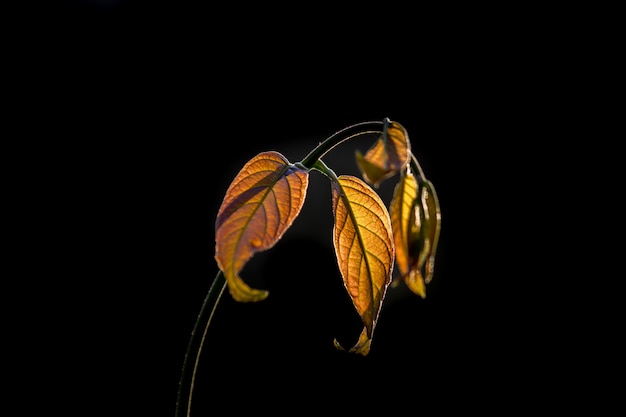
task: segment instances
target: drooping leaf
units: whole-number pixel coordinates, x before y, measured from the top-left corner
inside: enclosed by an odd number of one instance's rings
[[[217,215],[216,224],[216,249],[215,258],[220,269],[224,273],[230,293],[236,301],[260,301],[267,297],[268,291],[250,288],[240,277],[239,273],[254,254],[271,248],[279,241],[301,211],[306,195],[309,178],[309,171],[290,163],[281,153],[269,151],[257,155],[245,164],[228,188]]]
[[[398,172],[409,162],[410,152],[410,144],[407,131],[401,124],[386,119],[382,135],[378,139],[365,155],[357,150],[356,155],[357,164],[365,180],[374,187],[378,187],[382,181],[392,176]]]
[[[426,283],[430,282],[433,276],[435,260],[441,226],[441,213],[438,198],[433,184],[428,180],[423,180],[420,184],[421,207],[423,220],[422,232],[421,237],[422,243],[419,254],[418,261],[418,268],[424,268],[423,275]]]
[[[372,162],[358,150],[355,150],[357,165],[362,174],[364,180],[376,188],[378,188],[381,182],[385,179],[394,175],[394,171],[383,165],[379,165]],[[379,138],[373,147],[383,148],[382,140]],[[371,152],[374,148],[370,148]]]
[[[415,202],[417,199],[417,181],[414,175],[409,171],[405,171],[400,177],[400,181],[396,184],[390,206],[390,215],[396,251],[396,263],[400,276],[398,282],[405,281],[411,290],[422,297],[426,297],[424,283],[418,268],[410,268],[416,264],[413,258],[413,252],[419,238],[419,231],[415,228],[420,224],[414,220],[417,215],[419,221],[419,210],[416,215],[415,208]]]
[[[349,351],[367,355],[380,309],[388,286],[391,280],[395,256],[391,223],[387,209],[378,194],[371,189],[365,182],[353,176],[345,175],[338,177],[337,182],[333,182],[334,245],[336,256],[345,287],[364,325],[363,331],[357,342]],[[340,345],[335,341],[336,347]]]
[[[396,248],[396,261],[400,275],[397,282],[404,282],[415,293],[424,298],[426,294],[426,284],[430,282],[433,275],[435,258],[441,222],[441,217],[438,199],[433,186],[431,182],[422,178],[418,180],[409,169],[402,173],[400,180],[396,186],[390,207],[390,213]]]

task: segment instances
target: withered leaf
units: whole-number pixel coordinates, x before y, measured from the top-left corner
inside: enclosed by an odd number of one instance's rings
[[[356,158],[357,164],[365,180],[374,187],[378,187],[382,181],[392,176],[398,172],[409,162],[410,154],[410,144],[407,132],[403,126],[399,123],[387,120],[382,134],[364,156],[360,151],[356,150]]]
[[[391,280],[395,256],[391,223],[388,212],[381,198],[363,181],[353,176],[346,175],[338,177],[338,181],[333,183],[334,245],[336,256],[345,287],[365,327],[357,343],[349,350],[364,355],[368,353],[380,309],[388,286]],[[340,345],[335,341],[336,347]]]
[[[252,288],[245,283],[238,274],[255,253],[267,250],[275,245],[291,225],[300,212],[306,196],[309,178],[309,171],[292,164],[280,153],[273,151],[267,151],[259,154],[246,163],[229,186],[217,215],[216,224],[216,247],[215,258],[227,281],[230,294],[236,301],[259,301],[267,298],[267,291]]]

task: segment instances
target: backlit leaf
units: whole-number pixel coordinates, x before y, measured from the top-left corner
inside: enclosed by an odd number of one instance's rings
[[[439,201],[433,184],[429,180],[424,180],[420,185],[420,193],[423,222],[421,237],[423,243],[421,246],[418,259],[418,268],[424,268],[423,274],[426,284],[431,281],[434,271],[435,260],[441,226],[441,215]]]
[[[390,206],[390,215],[393,231],[396,253],[396,263],[400,276],[399,281],[408,280],[416,284],[412,290],[421,296],[425,297],[425,288],[418,269],[411,271],[411,267],[414,263],[412,254],[412,250],[415,246],[420,233],[415,230],[415,202],[417,199],[417,181],[410,171],[402,174],[399,181],[396,185]],[[409,280],[409,273],[413,274],[417,273],[419,275]]]
[[[386,119],[385,127],[382,134],[364,156],[360,151],[356,150],[356,158],[357,164],[365,180],[374,187],[378,187],[382,181],[394,175],[408,163],[410,155],[410,144],[407,131],[401,124]]]
[[[339,177],[337,182],[333,182],[334,246],[344,285],[352,301],[364,324],[364,328],[357,342],[349,351],[367,355],[380,309],[388,286],[390,282],[394,264],[395,254],[391,224],[388,212],[380,197],[363,181],[353,176],[345,175]],[[336,347],[340,345],[335,341]]]
[[[240,277],[239,273],[255,253],[269,249],[277,243],[301,211],[306,195],[309,178],[309,171],[292,164],[280,153],[272,151],[259,154],[245,164],[230,185],[223,200],[216,219],[216,251],[215,258],[228,283],[229,292],[236,301],[260,301],[267,297],[268,291],[250,288]]]
[[[400,275],[396,282],[404,282],[415,293],[424,298],[426,294],[426,284],[432,279],[436,252],[441,222],[439,203],[432,183],[424,179],[418,179],[408,170],[402,173],[400,180],[396,186],[390,207],[390,213],[396,249],[396,261]]]

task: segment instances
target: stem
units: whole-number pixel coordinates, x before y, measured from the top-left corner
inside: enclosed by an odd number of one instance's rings
[[[328,167],[321,159],[320,159],[315,162],[315,163],[312,169],[314,169],[322,173],[332,180],[333,182],[337,183],[338,179],[336,175],[333,170]]]
[[[206,334],[218,303],[226,287],[226,280],[221,270],[217,274],[207,294],[195,323],[187,349],[183,364],[179,386],[175,417],[181,417],[184,409],[186,412],[185,416],[189,417],[191,412],[191,404],[196,372],[198,368],[199,360]],[[204,322],[204,330],[200,338],[198,338],[198,331],[202,326]],[[189,368],[190,364],[189,362],[192,356],[196,356],[193,364],[193,368]]]
[[[316,162],[337,145],[351,138],[365,134],[376,133],[382,133],[380,126],[384,122],[376,121],[370,121],[366,122],[363,122],[352,125],[338,131],[329,137],[310,152],[301,162],[302,165],[308,169],[310,169],[314,166]],[[359,129],[373,129],[376,128],[376,130],[365,130],[359,131]]]
[[[419,180],[425,180],[426,178],[422,169],[417,159],[413,154],[411,151],[411,159],[410,164],[413,172],[416,172],[417,175],[416,175]]]

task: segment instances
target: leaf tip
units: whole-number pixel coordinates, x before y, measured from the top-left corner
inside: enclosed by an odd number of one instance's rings
[[[230,293],[234,300],[238,302],[255,302],[262,301],[268,297],[270,291],[264,290],[258,290],[254,289],[244,294],[238,292],[229,290]]]
[[[334,339],[333,340],[333,344],[335,348],[341,351],[345,351],[345,350],[341,345],[336,338]]]
[[[426,289],[425,282],[419,270],[412,269],[409,274],[405,281],[406,284],[410,290],[414,293],[418,295],[422,298],[426,298]]]
[[[361,340],[352,347],[347,351],[352,354],[359,354],[363,356],[367,356],[370,350],[371,342],[371,338],[366,340]],[[334,347],[340,351],[346,352],[346,350],[338,341],[336,338],[333,341]]]
[[[361,340],[350,349],[350,352],[353,353],[359,354],[363,356],[367,356],[369,353],[371,345],[372,339],[368,338]]]
[[[252,288],[243,282],[239,276],[233,275],[225,274],[228,286],[229,292],[235,301],[240,302],[256,302],[261,301],[267,298],[269,294],[269,290],[263,290]]]

